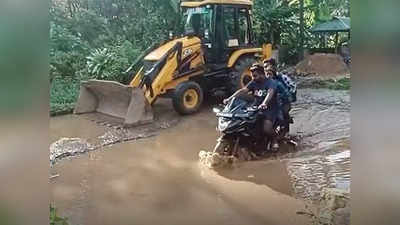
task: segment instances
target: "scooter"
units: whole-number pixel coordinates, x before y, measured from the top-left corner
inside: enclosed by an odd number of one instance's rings
[[[217,131],[221,132],[221,136],[217,141],[214,152],[224,155],[229,155],[237,156],[240,148],[245,148],[253,154],[258,155],[262,155],[270,144],[271,140],[266,136],[264,134],[261,120],[263,114],[261,109],[258,109],[258,106],[254,104],[254,101],[250,101],[239,97],[235,97],[221,108],[214,108],[213,110],[218,119]],[[274,128],[278,135],[283,135],[284,130],[277,122],[274,127]]]

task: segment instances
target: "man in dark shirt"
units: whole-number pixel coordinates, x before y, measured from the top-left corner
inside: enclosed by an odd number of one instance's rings
[[[237,91],[230,97],[224,100],[225,105],[233,98],[241,94],[251,92],[255,97],[255,101],[259,108],[263,110],[264,119],[263,124],[264,133],[269,136],[272,140],[272,148],[276,149],[280,147],[279,146],[276,140],[275,133],[273,126],[277,117],[279,108],[278,107],[277,96],[276,98],[277,86],[276,82],[272,79],[267,79],[264,73],[264,68],[259,64],[254,64],[250,69],[253,79],[247,86]]]
[[[297,92],[296,83],[288,76],[277,71],[277,64],[275,59],[272,58],[264,61],[264,67],[265,73],[267,77],[272,77],[273,80],[275,80],[278,86],[277,90],[278,100],[278,104],[280,109],[282,113],[279,117],[284,130],[283,134],[288,133],[290,124],[293,122],[291,117],[289,113],[291,109],[291,103],[296,102],[296,96]]]

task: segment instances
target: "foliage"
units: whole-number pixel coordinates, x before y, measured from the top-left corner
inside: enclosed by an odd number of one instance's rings
[[[126,40],[122,43],[114,46],[107,46],[101,49],[94,49],[87,58],[87,73],[89,77],[84,77],[85,79],[90,78],[100,79],[105,80],[114,80],[125,83],[126,79],[126,74],[124,74],[125,71],[139,54],[140,54],[140,50],[134,47],[132,43]]]
[[[56,76],[60,76],[64,77],[68,76],[72,77],[76,76],[78,72],[84,68],[84,56],[88,48],[87,44],[83,41],[79,35],[75,35],[70,31],[66,28],[51,22],[50,25],[50,81]]]
[[[264,43],[272,43],[273,45],[282,47],[281,55],[285,56],[279,60],[289,63],[293,63],[297,58],[297,52],[299,40],[299,21],[298,17],[299,11],[299,5],[294,3],[290,4],[287,0],[265,0],[267,1],[257,0],[254,5],[255,33],[259,44]]]
[[[297,62],[297,58],[300,40],[300,0],[255,0],[254,11],[254,28],[258,44],[265,43],[271,43],[276,46],[281,46],[283,55],[284,57],[280,60],[290,64]],[[311,34],[310,30],[313,25],[324,22],[331,19],[334,16],[349,16],[349,0],[304,0],[304,47],[308,48],[317,47],[319,40],[318,36]]]
[[[300,79],[298,82],[298,88],[323,88],[335,90],[350,90],[351,86],[351,79],[348,77],[344,77],[336,79],[330,78],[331,79],[314,78],[306,79],[302,81]]]
[[[68,225],[68,223],[66,218],[59,217],[57,214],[57,212],[56,208],[54,208],[51,204],[50,207],[50,225]]]
[[[77,98],[79,93],[79,80],[69,77],[61,77],[59,76],[54,78],[51,84],[50,89],[50,115],[57,115],[72,112]]]
[[[343,78],[336,80],[332,81],[329,83],[327,83],[327,88],[335,90],[350,90],[351,86],[351,82],[350,78]]]

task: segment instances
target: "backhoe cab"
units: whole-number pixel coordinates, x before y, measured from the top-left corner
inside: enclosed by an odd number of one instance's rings
[[[119,84],[122,88],[116,88],[117,84],[108,82],[96,81],[90,81],[82,84],[80,95],[75,113],[84,113],[96,111],[122,118],[125,125],[135,125],[151,121],[153,116],[149,106],[155,102],[158,97],[168,97],[172,98],[174,109],[182,115],[196,113],[201,105],[205,94],[209,95],[222,91],[230,93],[242,87],[251,80],[249,67],[257,60],[257,56],[261,58],[271,58],[271,45],[265,45],[261,48],[257,48],[254,44],[251,23],[251,8],[253,4],[251,0],[206,0],[202,1],[182,1],[181,8],[184,24],[184,32],[183,37],[173,39],[157,47],[144,57],[143,66],[136,74],[128,86]],[[142,90],[144,95],[138,94],[138,89]]]

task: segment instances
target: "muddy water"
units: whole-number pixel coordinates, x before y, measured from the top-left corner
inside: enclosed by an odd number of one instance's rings
[[[160,131],[174,126],[179,122],[181,117],[173,110],[170,100],[166,99],[161,99],[157,105],[153,106],[153,110],[155,114],[156,118],[153,123],[131,128],[126,128],[122,126],[122,122],[119,118],[112,117],[97,113],[85,114],[79,116],[75,115],[70,115],[53,118],[50,125],[50,138],[53,142],[50,146],[50,161],[52,165],[62,159],[80,155],[103,148],[104,147],[118,143],[147,138],[158,135]]]
[[[296,214],[296,211],[304,208],[303,202],[290,196],[290,185],[285,166],[278,161],[269,161],[240,164],[232,171],[214,171],[204,168],[198,164],[198,150],[203,149],[211,149],[215,143],[217,136],[215,129],[216,122],[211,112],[204,111],[194,116],[185,118],[178,126],[163,131],[156,137],[118,144],[69,160],[63,160],[53,166],[51,173],[61,175],[51,181],[52,199],[63,215],[69,217],[72,224],[98,225],[117,224],[242,224],[308,224],[308,218]]]
[[[78,137],[82,139],[87,139],[88,141],[92,141],[97,137],[104,134],[107,130],[106,127],[100,126],[80,116],[74,115],[70,115],[60,116],[51,118],[50,127],[49,129],[50,133],[50,139],[51,143],[52,143],[58,140],[62,137],[69,138],[73,138]]]
[[[154,137],[107,146],[77,157],[72,160],[61,160],[51,168],[51,173],[61,175],[51,181],[52,199],[63,215],[69,217],[72,224],[236,224],[308,224],[308,218],[295,214],[304,208],[303,199],[317,199],[322,188],[327,187],[349,188],[350,180],[350,154],[348,141],[350,133],[350,99],[347,92],[337,91],[304,89],[299,91],[299,101],[294,107],[295,124],[290,132],[301,140],[296,152],[260,161],[239,163],[234,168],[214,171],[204,168],[198,164],[198,151],[212,149],[217,137],[215,117],[208,108],[193,116],[183,118],[177,126],[160,131]],[[51,122],[52,140],[64,137],[82,137],[92,141],[108,129],[97,126],[81,117],[68,116],[53,118]]]
[[[287,166],[293,190],[296,196],[305,199],[314,200],[318,200],[322,189],[326,187],[344,189],[350,189],[350,176],[351,158],[349,142],[350,134],[350,97],[348,91],[334,91],[322,89],[315,90],[311,89],[304,89],[299,92],[299,101],[294,106],[293,115],[295,119],[295,124],[293,125],[292,134],[300,137],[301,142],[297,152],[287,156]]]
[[[336,188],[347,190],[350,190],[350,170],[351,166],[350,159],[350,150],[343,148],[339,148],[336,150],[331,150],[326,153],[316,154],[313,156],[300,156],[289,160],[287,164],[294,190],[296,195],[305,199],[318,200],[323,187]]]

